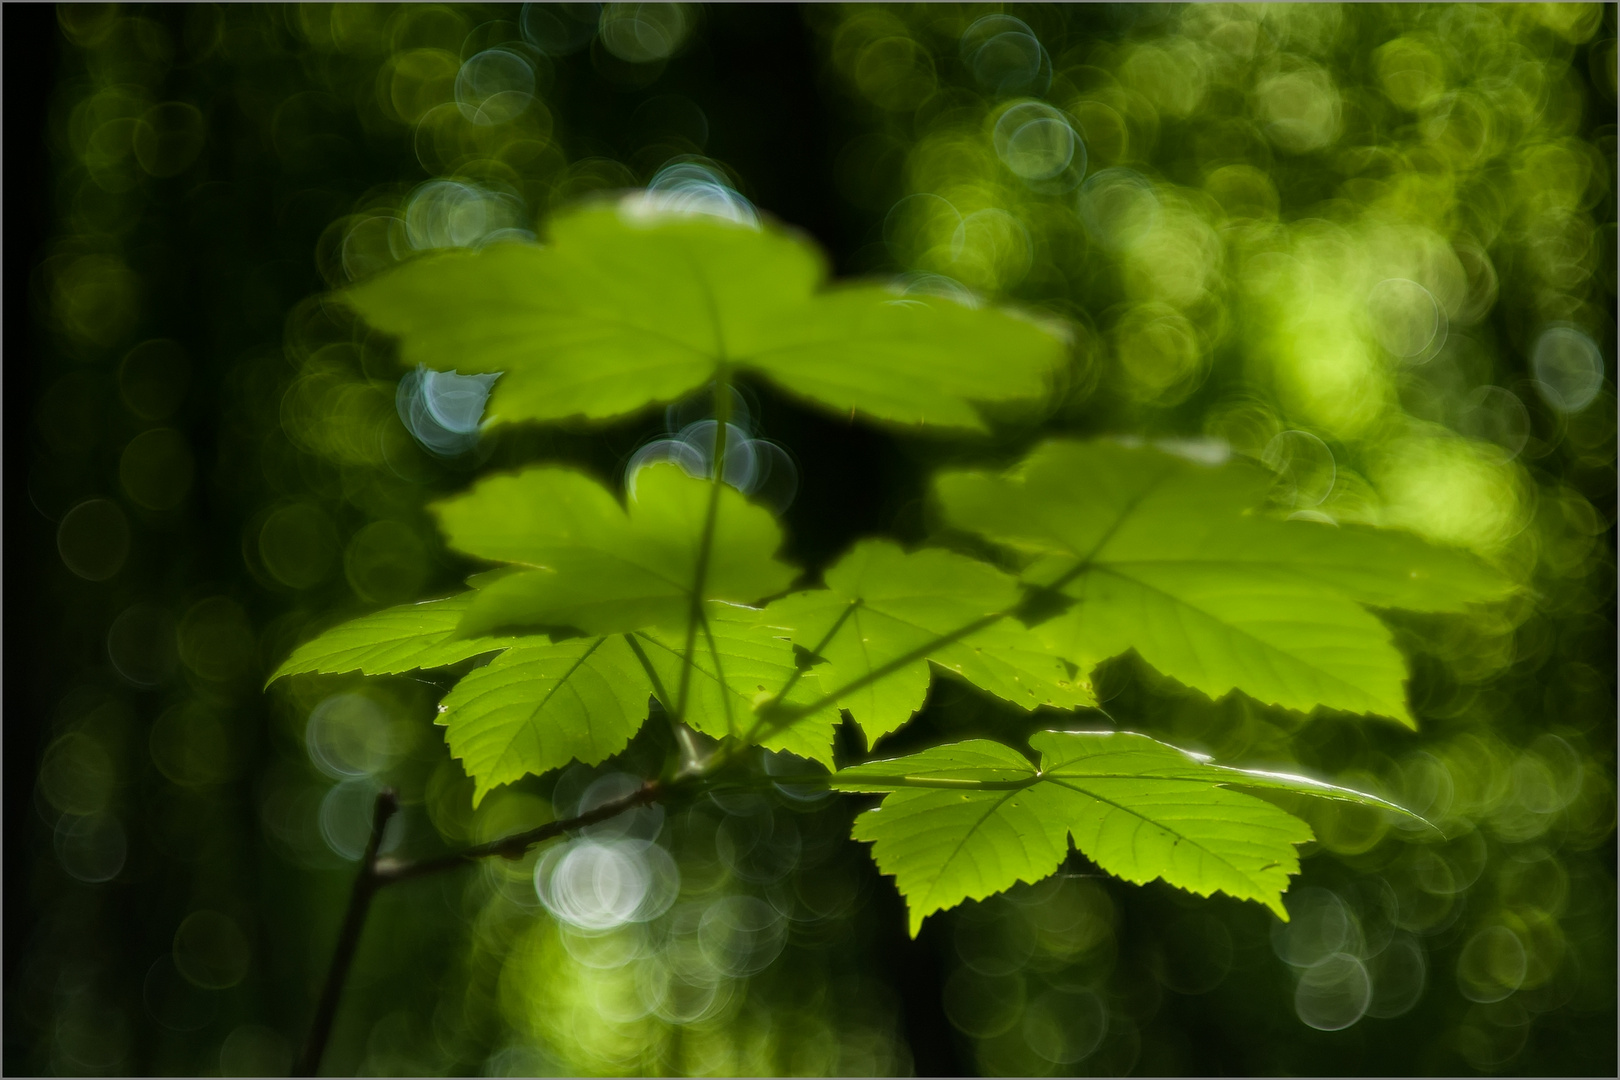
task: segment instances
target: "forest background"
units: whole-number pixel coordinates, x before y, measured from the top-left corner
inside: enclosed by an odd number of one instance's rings
[[[1235,696],[1213,703],[1126,658],[1097,674],[1111,718],[1222,760],[1281,760],[1378,789],[1446,825],[1445,843],[1410,843],[1373,815],[1324,814],[1283,925],[1255,906],[1123,884],[1074,866],[1049,883],[934,917],[915,942],[840,803],[672,815],[689,902],[777,912],[724,954],[702,1001],[647,1001],[635,979],[655,950],[612,956],[559,928],[531,887],[535,857],[395,889],[380,899],[327,1060],[332,1073],[1557,1074],[1612,1075],[1615,1068],[1614,632],[1615,12],[1613,5],[828,5],[89,5],[6,7],[5,1072],[267,1074],[286,1070],[307,1026],[378,786],[402,790],[406,843],[457,846],[538,824],[606,769],[513,784],[472,811],[469,785],[432,723],[436,686],[309,677],[263,696],[262,678],[296,644],[336,619],[450,590],[473,566],[444,549],[423,507],[487,472],[547,457],[615,480],[664,419],[644,416],[600,432],[478,431],[425,401],[384,341],[334,321],[318,297],[414,253],[540,232],[550,210],[596,193],[703,178],[816,238],[840,275],[904,274],[912,287],[1005,297],[1071,321],[1075,364],[1044,415],[969,451],[995,462],[1057,432],[1217,439],[1276,468],[1297,513],[1404,527],[1491,558],[1525,587],[1523,602],[1466,619],[1396,621],[1420,730],[1285,713]],[[760,388],[756,420],[797,462],[798,494],[784,515],[807,563],[826,563],[859,535],[922,536],[924,473],[949,458],[942,445],[833,422]],[[947,682],[899,749],[982,732],[998,705]],[[780,864],[771,881],[737,875],[739,845]]]

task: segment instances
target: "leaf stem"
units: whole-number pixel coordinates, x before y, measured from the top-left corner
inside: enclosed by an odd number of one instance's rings
[[[852,615],[861,602],[857,600],[849,603],[841,613],[827,632],[811,651],[813,655],[819,655],[827,646]],[[800,679],[807,668],[802,666],[796,668],[782,687],[763,708],[767,709],[775,707],[784,699]]]
[[[1090,554],[1047,586],[1025,586],[1029,591],[1017,605],[1005,611],[990,613],[954,630],[937,636],[929,641],[802,706],[782,707],[782,700],[803,672],[797,670],[773,699],[759,709],[759,718],[742,740],[748,744],[820,711],[850,693],[887,677],[907,664],[926,658],[936,649],[959,641],[1006,618],[1021,616],[1037,603],[1041,595],[1059,590],[1090,567]],[[827,646],[860,602],[856,601],[850,604],[813,651],[818,653]]]
[[[759,717],[740,739],[726,743],[711,760],[709,772],[714,771],[728,764],[745,747],[754,744],[756,737],[765,731],[771,709],[776,709],[802,676],[805,668],[798,667],[773,697],[758,710]],[[818,655],[844,625],[859,605],[858,600],[847,605],[812,652]],[[728,733],[732,733],[730,727],[730,716],[728,711]],[[716,652],[716,663],[718,669],[719,659]]]
[[[688,623],[683,654],[684,661],[678,688],[675,715],[676,721],[684,721],[687,706],[697,629],[703,613],[703,601],[724,478],[724,471],[731,406],[729,367],[723,362],[718,366],[714,388],[714,407],[716,426],[711,463],[713,473],[711,490],[700,540],[689,609]]]
[[[1129,515],[1163,480],[1161,475],[1135,495],[1086,555],[1079,557],[1075,565],[1048,584],[1040,587],[1026,585],[1027,593],[1020,603],[1005,611],[990,613],[955,630],[942,634],[804,705],[786,707],[782,701],[803,673],[797,670],[771,700],[758,710],[758,719],[742,737],[742,744],[752,744],[832,705],[850,693],[887,677],[908,664],[927,657],[936,649],[959,641],[1008,617],[1018,617],[1033,609],[1040,595],[1057,592],[1092,566],[1092,561]],[[841,629],[857,604],[852,602],[813,651],[819,653]],[[688,655],[692,646],[692,630],[689,626]],[[722,752],[718,761],[729,760],[730,754]],[[683,668],[683,694],[687,670]],[[705,555],[709,538],[705,532]]]
[[[730,693],[726,692],[727,686],[721,654],[715,642],[712,628],[706,614],[699,610],[704,636],[715,668],[714,677],[721,690],[721,700],[725,715],[726,731],[729,736],[737,735]],[[689,651],[687,660],[688,670],[694,664]]]
[[[990,613],[914,648],[802,706],[784,707],[777,705],[761,712],[761,717],[747,736],[748,741],[786,727],[827,707],[853,691],[869,685],[918,660],[925,659],[936,649],[963,639],[1011,615],[1011,611]]]
[[[622,636],[648,676],[651,686],[670,724],[671,732],[679,746],[681,740],[681,722],[673,710],[673,704],[661,679],[635,634],[627,633]]]

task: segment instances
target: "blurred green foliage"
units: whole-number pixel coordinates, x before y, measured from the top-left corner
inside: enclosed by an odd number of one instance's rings
[[[256,693],[264,674],[318,626],[448,586],[467,568],[445,553],[422,507],[487,467],[550,455],[613,473],[648,433],[632,422],[599,438],[518,431],[485,439],[425,399],[385,342],[319,295],[422,252],[533,232],[552,209],[593,191],[645,183],[673,158],[731,147],[732,182],[769,212],[839,201],[819,223],[841,269],[905,274],[915,290],[1010,297],[1076,326],[1074,373],[1046,418],[1005,429],[977,457],[1011,456],[1046,431],[1218,438],[1276,468],[1296,514],[1404,527],[1482,553],[1527,587],[1522,602],[1469,620],[1399,617],[1417,734],[1205,698],[1125,660],[1096,682],[1117,722],[1241,764],[1297,764],[1393,796],[1445,828],[1445,842],[1409,843],[1376,817],[1301,808],[1321,840],[1288,900],[1293,920],[1092,875],[1086,866],[941,918],[913,949],[843,811],[782,796],[692,808],[662,823],[681,884],[660,940],[639,923],[590,934],[546,914],[529,858],[393,890],[377,904],[328,1067],[363,1073],[892,1073],[919,1067],[991,1073],[1612,1074],[1615,1068],[1614,647],[1615,8],[1611,5],[814,6],[800,12],[810,49],[779,60],[822,94],[814,115],[750,115],[716,89],[715,68],[782,49],[748,8],[640,5],[81,5],[57,8],[58,79],[46,89],[51,238],[29,282],[40,343],[27,443],[27,542],[39,551],[28,701],[30,817],[10,823],[30,922],[7,925],[7,1072],[274,1074],[303,1034],[377,787],[404,793],[398,845],[426,851],[492,838],[561,815],[599,777],[587,770],[493,794],[480,805],[431,721],[442,686],[297,678],[266,707]],[[863,528],[912,537],[923,518],[912,467],[948,453],[926,442],[857,440],[761,393],[760,410],[803,463],[798,522],[817,523],[838,484],[865,485],[871,512],[818,540],[830,554]],[[748,155],[766,124],[837,130],[821,174]],[[933,695],[918,737],[979,733],[994,703],[950,684]],[[813,474],[838,454],[870,453],[856,478]]]

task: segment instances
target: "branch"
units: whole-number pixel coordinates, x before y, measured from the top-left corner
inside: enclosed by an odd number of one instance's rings
[[[459,868],[479,859],[496,856],[512,859],[520,858],[534,845],[568,832],[609,819],[636,807],[657,801],[668,793],[666,789],[655,781],[649,781],[636,791],[568,820],[551,822],[524,832],[443,856],[417,861],[381,859],[372,872],[380,885],[392,884]]]
[[[656,801],[669,793],[667,788],[652,780],[628,795],[568,820],[551,822],[531,830],[440,857],[415,861],[377,857],[386,826],[399,807],[397,794],[389,788],[380,792],[375,805],[372,832],[366,847],[311,1027],[294,1075],[316,1076],[375,892],[388,885],[462,867],[478,859],[494,856],[517,859],[534,845],[567,832],[611,818],[636,807]]]
[[[377,856],[386,826],[399,807],[398,797],[392,789],[385,789],[379,793],[375,804],[371,834],[362,858],[360,872],[356,879],[328,972],[305,1045],[293,1075],[314,1076],[318,1070],[373,896],[381,883],[376,874]]]

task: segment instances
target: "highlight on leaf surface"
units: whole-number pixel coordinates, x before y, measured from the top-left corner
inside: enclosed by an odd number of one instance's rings
[[[1238,460],[1213,465],[1156,449],[1106,441],[1045,443],[1008,474],[963,470],[939,476],[935,490],[949,522],[1010,548],[1024,560],[1023,583],[1056,590],[1075,603],[1035,629],[1051,648],[1089,670],[1094,663],[1132,649],[1162,672],[1216,698],[1236,688],[1263,702],[1307,712],[1318,706],[1414,722],[1405,695],[1406,666],[1387,629],[1366,606],[1444,613],[1500,599],[1511,590],[1507,580],[1471,554],[1437,548],[1407,533],[1276,519],[1254,512],[1272,480],[1261,468]]]
[[[483,480],[466,493],[433,506],[449,545],[473,556],[512,563],[523,569],[488,583],[470,602],[458,632],[472,637],[502,627],[549,629],[566,627],[593,634],[629,631],[654,626],[683,632],[688,624],[700,563],[705,566],[700,597],[746,604],[787,589],[798,572],[774,556],[783,536],[773,516],[729,487],[690,477],[677,464],[663,463],[645,468],[639,475],[636,495],[623,507],[604,486],[572,470],[544,466]]]
[[[879,284],[854,283],[825,288],[825,260],[809,241],[782,229],[699,216],[643,213],[633,200],[623,205],[586,205],[552,218],[548,245],[507,243],[425,256],[348,290],[343,296],[371,325],[400,339],[403,363],[466,373],[503,373],[490,397],[491,422],[615,417],[681,397],[731,370],[749,371],[834,412],[901,424],[983,429],[976,403],[1006,403],[1039,399],[1066,361],[1067,344],[1051,331],[1009,314],[930,296],[899,298]]]
[[[1281,790],[1339,800],[1413,816],[1382,798],[1302,777],[1214,765],[1182,750],[1137,733],[1043,731],[1029,740],[1041,759],[1038,767],[1013,748],[983,739],[949,744],[902,758],[867,763],[838,771],[829,781],[836,789],[887,793],[881,805],[857,817],[854,838],[872,843],[874,859],[907,899],[913,937],[928,914],[1006,890],[1019,881],[1034,883],[1055,871],[1067,854],[1069,841],[1102,869],[1137,884],[1156,879],[1203,896],[1217,891],[1262,903],[1287,921],[1281,897],[1299,864],[1296,846],[1314,838],[1306,822],[1235,787]]]

